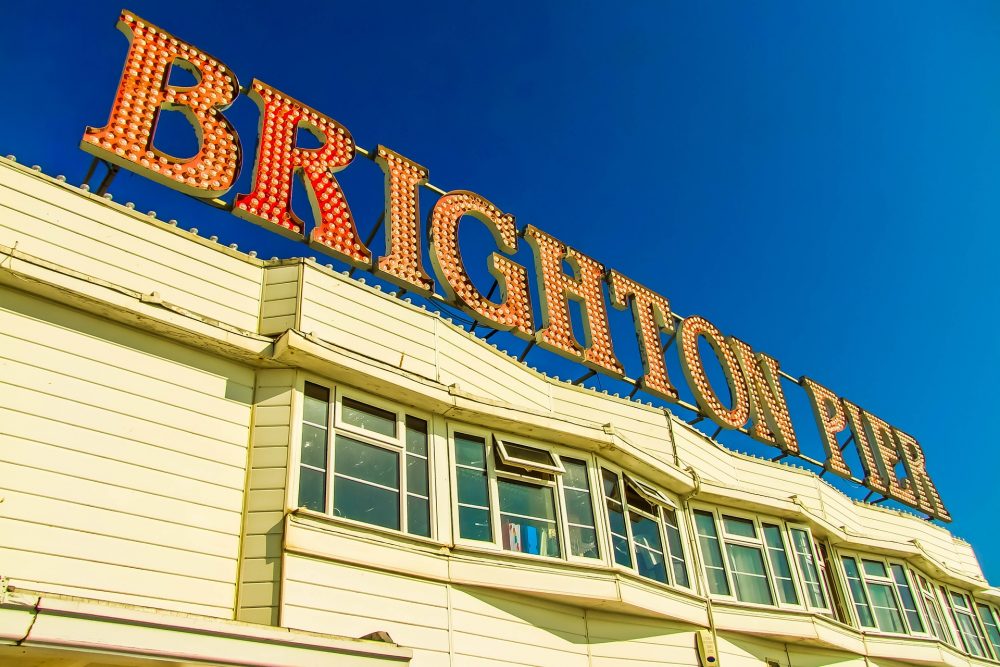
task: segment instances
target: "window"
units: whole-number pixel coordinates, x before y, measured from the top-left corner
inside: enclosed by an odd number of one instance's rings
[[[994,657],[1000,658],[1000,623],[998,623],[998,617],[995,609],[981,602],[977,602],[977,609],[981,620],[986,630],[987,637],[993,649]]]
[[[723,515],[722,523],[725,540],[726,553],[736,597],[740,601],[771,605],[775,603],[768,580],[768,574],[763,555],[762,545],[753,520]]]
[[[697,510],[694,513],[696,529],[698,533],[698,539],[710,592],[716,595],[730,596],[731,592],[722,555],[720,543],[713,513]]]
[[[799,603],[783,537],[780,527],[772,524],[762,524],[763,531],[769,560],[775,578],[778,595],[783,603],[795,605]]]
[[[820,575],[815,547],[808,531],[802,528],[792,527],[788,530],[791,535],[796,561],[804,583],[804,588],[809,606],[814,609],[828,611],[829,606]]]
[[[820,575],[811,534],[805,527],[790,527],[779,521],[756,517],[740,516],[722,511],[718,514],[707,510],[694,510],[694,518],[710,592],[715,595],[731,596],[741,601],[773,606],[811,607],[829,613],[827,598]]]
[[[570,553],[575,556],[597,559],[601,557],[596,528],[592,494],[587,465],[585,461],[563,457],[561,460],[566,472],[563,481],[563,496],[567,514]]]
[[[614,557],[616,564],[635,569],[641,576],[652,580],[689,588],[690,584],[674,503],[659,490],[626,474],[621,474],[607,468],[601,468],[602,483],[611,532]]]
[[[331,400],[331,389],[307,381],[304,385],[298,506],[339,517],[423,536],[431,536],[430,528],[428,427],[425,420],[344,396],[336,403]]]
[[[937,597],[933,587],[926,578],[918,574],[915,577],[920,595],[921,608],[929,623],[931,632],[940,640],[949,644],[953,644],[954,640],[946,623]]]
[[[911,590],[905,569],[901,565],[893,563],[890,568],[897,593],[901,602],[902,606],[910,632],[919,633],[925,632],[924,624],[917,609],[917,605]]]
[[[493,541],[493,536],[491,517],[491,508],[486,457],[486,446],[484,438],[456,433],[454,438],[459,526],[459,534],[462,538],[480,541]]]
[[[843,594],[836,581],[831,564],[828,546],[823,542],[817,540],[814,544],[817,552],[819,568],[825,591],[830,599],[833,609],[829,615],[844,623],[850,623],[850,614],[843,598]]]
[[[908,632],[901,610],[896,584],[885,561],[862,557],[860,569],[856,558],[851,556],[843,556],[842,560],[860,625],[864,627],[875,628],[881,631],[904,634]]]
[[[565,532],[563,514],[565,503],[558,503],[560,481],[567,472],[557,455],[547,450],[493,437],[456,432],[454,436],[458,510],[459,538],[492,543],[508,551],[557,558],[563,558],[562,537]],[[583,491],[583,505],[590,503],[590,488],[584,465],[582,478],[578,467],[572,467],[574,491]],[[577,528],[594,530],[592,504],[588,512],[578,501],[573,514]],[[589,538],[576,531],[581,545]],[[596,540],[590,534],[591,548],[596,548]],[[581,497],[570,494],[576,502]]]
[[[846,578],[848,582],[848,586],[857,616],[861,628],[877,628],[875,622],[858,566],[857,562],[853,557],[843,556],[842,560]]]
[[[969,598],[964,594],[948,590],[942,587],[942,592],[949,604],[951,613],[966,652],[977,657],[988,657],[985,647],[985,642],[974,616]]]

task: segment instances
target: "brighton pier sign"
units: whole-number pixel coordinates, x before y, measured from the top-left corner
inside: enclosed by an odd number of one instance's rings
[[[701,316],[682,318],[671,312],[669,300],[531,225],[518,230],[514,218],[477,193],[461,190],[446,192],[429,185],[427,168],[381,145],[369,153],[356,145],[349,130],[335,120],[256,79],[243,91],[235,74],[218,59],[124,10],[117,26],[131,41],[107,125],[87,128],[80,147],[96,157],[198,198],[214,200],[227,193],[237,180],[242,162],[242,142],[224,112],[242,91],[259,106],[260,122],[252,192],[237,195],[230,209],[235,216],[306,243],[320,252],[370,272],[411,292],[434,298],[436,280],[425,270],[422,257],[425,241],[443,298],[488,327],[509,332],[609,376],[626,380],[625,371],[613,349],[606,302],[619,309],[631,308],[644,371],[634,386],[660,399],[690,407],[725,429],[736,429],[791,456],[803,458],[875,492],[946,522],[951,518],[927,472],[921,447],[914,438],[807,377],[796,379],[780,371],[778,361],[725,334]],[[376,258],[359,236],[345,193],[341,190],[335,174],[348,167],[359,153],[375,161],[385,175],[385,254]],[[469,276],[458,248],[458,226],[464,215],[479,219],[492,233],[500,252],[491,253],[490,269],[500,289],[499,302],[480,292]],[[821,463],[801,453],[781,383],[782,376],[803,388],[810,401],[826,457]],[[154,142],[157,120],[162,110],[182,111],[194,129],[200,148],[193,158],[175,158],[156,149]],[[674,337],[681,368],[697,406],[683,403],[667,370],[662,335]],[[528,269],[511,259],[523,238],[534,254],[540,322],[535,321]],[[314,213],[311,231],[292,211],[291,199],[295,177],[302,178]],[[714,352],[728,387],[713,387],[701,355],[702,341]],[[419,200],[422,189],[438,195],[422,235]],[[170,70],[178,65],[195,75],[194,86],[170,85]],[[852,441],[863,469],[863,479],[855,478],[843,455]],[[300,128],[310,132],[320,144],[313,149],[296,145]],[[568,301],[580,304],[583,331],[574,331]]]

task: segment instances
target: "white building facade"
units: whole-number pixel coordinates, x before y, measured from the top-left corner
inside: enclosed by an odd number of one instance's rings
[[[986,583],[970,545],[914,515],[854,502],[809,471],[730,452],[663,409],[599,393],[542,375],[443,318],[308,260],[262,261],[7,160],[0,162],[0,664],[22,667],[170,664],[309,665],[596,665],[859,666],[1000,664],[1000,592]]]

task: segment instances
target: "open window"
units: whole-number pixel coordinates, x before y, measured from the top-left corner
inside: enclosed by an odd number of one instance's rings
[[[637,571],[639,575],[652,580],[685,588],[691,587],[676,511],[677,504],[660,490],[630,475],[602,467],[601,472],[607,514],[610,525],[614,558],[617,564]]]
[[[497,458],[500,465],[530,471],[546,474],[562,474],[566,471],[557,457],[547,450],[514,443],[494,437]]]

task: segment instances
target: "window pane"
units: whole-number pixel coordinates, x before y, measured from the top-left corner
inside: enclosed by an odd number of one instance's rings
[[[593,527],[594,523],[594,518],[590,494],[589,492],[566,488],[564,490],[568,521],[571,523]]]
[[[320,425],[326,426],[328,422],[329,389],[307,382],[305,385],[303,409],[303,416],[304,420]]]
[[[645,517],[630,515],[632,523],[632,534],[635,545],[638,570],[640,575],[663,583],[667,583],[666,569],[661,538],[657,522]]]
[[[407,496],[407,532],[415,535],[419,535],[429,537],[430,533],[429,500],[409,495]]]
[[[399,521],[399,509],[400,501],[398,491],[392,491],[342,477],[334,476],[334,515],[398,530],[400,526]]]
[[[879,629],[885,632],[905,633],[906,631],[895,597],[889,585],[868,581],[867,585],[873,609]]]
[[[459,516],[460,536],[467,539],[483,541],[492,541],[492,536],[489,510],[483,509],[459,506]]]
[[[788,604],[799,604],[780,528],[774,525],[764,524],[762,526],[772,571],[776,580],[778,595],[781,602]]]
[[[917,609],[917,605],[909,585],[904,569],[899,564],[891,564],[890,567],[892,575],[909,627],[912,632],[924,632],[924,626]]]
[[[584,462],[572,459],[563,458],[562,462],[566,472],[563,477],[564,486],[590,491],[590,487],[586,464]]]
[[[663,514],[665,521],[668,545],[670,554],[672,572],[675,583],[680,586],[689,587],[690,585],[684,554],[682,542],[677,522],[676,513],[673,509],[664,509]]]
[[[866,576],[871,577],[887,578],[888,574],[883,563],[869,560],[863,560],[863,566]]]
[[[791,532],[794,550],[796,555],[796,561],[799,566],[805,585],[806,594],[810,605],[814,608],[826,608],[827,606],[812,548],[810,536],[805,530],[792,528]]]
[[[696,527],[699,537],[699,543],[703,556],[706,575],[711,593],[721,595],[730,595],[730,589],[726,576],[719,542],[715,525],[714,517],[711,513],[700,511],[694,511]]]
[[[595,529],[578,526],[569,526],[569,535],[571,546],[571,552],[573,555],[591,558],[599,558],[600,556]]]
[[[321,512],[326,511],[325,504],[325,497],[326,475],[321,472],[307,468],[300,468],[299,491],[299,495],[298,506]]]
[[[612,544],[616,563],[630,568],[632,564],[628,543],[626,538],[618,535],[612,534]]]
[[[497,482],[500,509],[501,513],[517,514],[551,521],[555,522],[555,513],[553,493],[551,488],[500,478]]]
[[[742,601],[771,605],[775,604],[768,584],[763,557],[760,548],[728,543],[726,545],[737,598]]]
[[[428,455],[427,450],[427,422],[422,419],[408,415],[406,418],[406,448],[407,452],[426,457]]]
[[[399,485],[399,457],[398,453],[376,446],[364,443],[342,436],[337,436],[335,447],[335,472],[377,484],[397,489]]]
[[[511,551],[554,557],[560,557],[560,550],[557,531],[555,525],[546,521],[522,517],[501,514],[501,529],[504,548]]]
[[[466,465],[482,469],[486,469],[485,454],[485,445],[483,439],[456,434],[455,438],[456,458],[456,463],[460,465]]]
[[[344,423],[387,436],[396,437],[396,414],[392,412],[379,408],[345,397],[342,401],[341,419]]]
[[[486,473],[466,468],[460,468],[456,469],[458,492],[458,503],[467,504],[487,508],[489,505]]]
[[[726,533],[731,535],[752,538],[757,538],[756,530],[753,521],[735,517],[723,516],[723,524]]]
[[[859,620],[862,627],[876,627],[860,577],[860,574],[856,560],[849,557],[843,557],[842,560],[850,591]]]
[[[428,482],[427,459],[411,455],[407,455],[407,492],[424,496],[428,496]]]
[[[303,423],[302,428],[302,438],[301,463],[307,465],[324,470],[327,468],[327,430],[316,427],[309,424]]]

